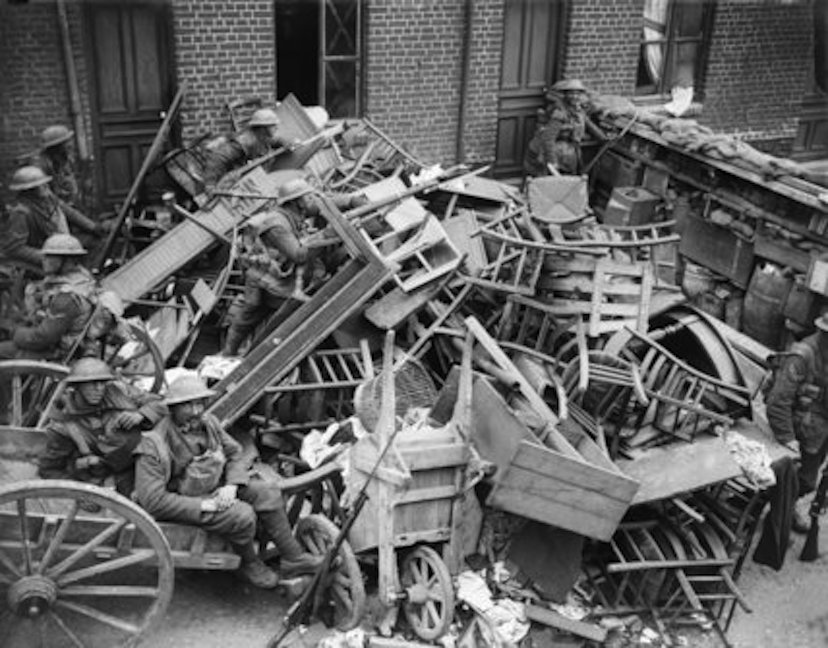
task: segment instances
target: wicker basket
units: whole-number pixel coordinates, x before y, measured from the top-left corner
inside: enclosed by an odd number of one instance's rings
[[[437,391],[431,376],[420,361],[414,358],[408,358],[400,366],[394,374],[395,395],[395,411],[397,416],[404,416],[409,409],[423,407],[430,408],[436,399]],[[354,406],[355,412],[360,421],[367,431],[373,432],[379,419],[380,405],[382,397],[381,373],[371,379],[362,383],[356,388],[354,396]]]

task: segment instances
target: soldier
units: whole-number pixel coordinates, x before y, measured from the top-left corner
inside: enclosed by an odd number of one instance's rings
[[[815,490],[819,471],[828,451],[828,349],[828,312],[815,321],[817,332],[792,345],[791,350],[778,356],[779,366],[774,373],[774,379],[766,395],[767,417],[776,439],[785,445],[797,441],[800,454],[800,464],[798,473],[800,498]],[[811,524],[806,517],[797,510],[794,515],[793,529],[798,532],[806,532]]]
[[[101,223],[96,223],[59,199],[49,189],[48,184],[53,179],[36,166],[25,166],[17,169],[8,188],[17,193],[16,199],[9,207],[4,237],[0,249],[9,261],[22,264],[29,268],[38,268],[41,264],[41,255],[39,249],[50,235],[57,233],[70,234],[70,223],[73,228],[99,236],[107,231],[107,227]]]
[[[223,355],[236,355],[241,345],[254,328],[271,313],[284,307],[292,299],[293,309],[308,298],[304,289],[308,283],[322,281],[327,271],[321,259],[315,257],[304,242],[317,225],[315,221],[321,217],[319,204],[313,197],[313,187],[305,180],[298,178],[284,183],[279,189],[279,208],[257,214],[247,221],[247,247],[240,257],[240,261],[245,269],[245,288],[242,300],[231,307],[229,330],[223,351]],[[344,209],[364,204],[365,198],[357,193],[337,196],[333,200],[337,207]]]
[[[56,412],[48,426],[47,446],[39,462],[39,476],[48,479],[72,479],[101,485],[111,476],[118,491],[129,498],[134,486],[134,452],[140,440],[142,431],[151,429],[166,415],[167,410],[160,397],[137,389],[117,379],[107,364],[96,358],[83,358],[75,362],[66,381],[68,392],[64,398],[63,407]]]
[[[279,147],[293,148],[297,143],[289,141],[278,134],[279,118],[273,110],[264,108],[254,112],[245,129],[238,133],[224,139],[219,143],[208,149],[209,153],[204,172],[204,182],[208,188],[212,188],[228,173],[250,161],[260,157]]]
[[[83,331],[93,312],[96,298],[97,284],[90,272],[79,263],[87,251],[76,238],[68,234],[52,234],[44,243],[40,251],[45,279],[27,287],[26,297],[29,325],[16,327],[11,341],[0,342],[0,359],[23,357],[64,360]]]
[[[51,190],[60,199],[69,205],[77,207],[80,203],[80,192],[75,170],[74,162],[71,150],[71,142],[75,132],[62,125],[53,125],[45,128],[41,135],[41,148],[39,164],[44,173],[51,177]]]
[[[185,375],[172,382],[165,400],[170,412],[153,430],[145,434],[137,449],[136,476],[136,500],[158,520],[193,524],[224,537],[236,548],[242,559],[240,575],[256,587],[273,588],[279,582],[276,574],[259,558],[254,543],[257,521],[279,552],[281,573],[285,577],[314,571],[324,558],[304,552],[292,533],[281,494],[276,484],[266,481],[248,467],[250,462],[242,456],[242,448],[223,428],[215,417],[205,412],[205,400],[215,394],[195,375]]]
[[[546,96],[549,123],[548,128],[551,133],[547,150],[545,151],[547,162],[551,163],[560,174],[579,174],[581,169],[581,145],[586,130],[601,140],[607,139],[605,135],[589,118],[587,112],[588,99],[586,87],[580,80],[562,80],[554,84]]]

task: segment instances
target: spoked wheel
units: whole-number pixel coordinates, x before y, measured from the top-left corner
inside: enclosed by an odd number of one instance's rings
[[[455,599],[451,575],[447,567],[437,552],[427,546],[419,546],[409,553],[402,562],[401,571],[401,582],[406,598],[402,605],[405,616],[416,635],[425,641],[433,641],[447,632],[454,615]]]
[[[8,396],[11,400],[11,414],[10,425],[16,427],[27,427],[36,426],[40,420],[45,419],[59,393],[59,382],[68,375],[69,369],[63,365],[46,361],[21,359],[15,360],[0,361],[0,381],[5,381]],[[0,397],[4,392],[0,391]]]
[[[339,550],[337,566],[330,579],[329,588],[334,624],[339,630],[348,630],[357,626],[361,620],[365,610],[366,598],[361,570],[350,545],[345,540]],[[318,555],[326,553],[337,537],[339,530],[332,522],[323,516],[314,514],[300,519],[295,532],[298,541],[307,551]]]
[[[161,621],[172,596],[174,580],[171,550],[159,527],[148,514],[124,497],[93,485],[65,480],[33,480],[0,487],[0,637],[5,648],[104,648],[133,646]]]
[[[165,361],[159,348],[145,328],[134,324],[130,324],[130,332],[134,339],[117,351],[115,356],[108,360],[109,364],[121,367],[120,374],[130,380],[142,378],[147,380],[146,390],[159,394],[164,382]]]

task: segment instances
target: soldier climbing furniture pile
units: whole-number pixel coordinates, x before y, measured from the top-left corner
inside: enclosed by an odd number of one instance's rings
[[[828,295],[828,197],[795,166],[685,120],[645,112],[621,98],[592,96],[580,81],[567,80],[549,89],[519,183],[491,179],[488,168],[430,166],[403,149],[368,119],[321,121],[293,97],[232,119],[233,132],[160,155],[168,119],[115,220],[86,217],[64,126],[45,128],[39,165],[22,165],[13,175],[2,254],[0,447],[24,476],[0,489],[2,632],[17,641],[41,622],[70,637],[89,629],[72,625],[70,612],[107,628],[125,645],[154,630],[172,594],[172,566],[234,570],[257,587],[286,586],[299,600],[270,645],[299,645],[294,624],[314,622],[335,646],[355,635],[377,647],[452,640],[462,646],[533,645],[565,636],[586,646],[651,634],[669,646],[691,625],[723,641],[736,610],[751,611],[737,583],[747,559],[783,569],[791,531],[807,531],[824,505],[824,489],[805,517],[825,456],[825,299]],[[138,621],[72,598],[104,589],[134,599]],[[155,588],[104,585],[99,576],[152,563]],[[166,178],[163,200],[137,201],[138,188],[150,169]],[[31,498],[58,500],[53,510],[35,511],[28,504]],[[366,616],[366,589],[379,611]],[[586,134],[602,144],[581,149]]]

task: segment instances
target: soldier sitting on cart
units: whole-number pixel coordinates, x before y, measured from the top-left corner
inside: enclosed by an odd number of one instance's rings
[[[293,535],[280,491],[276,485],[261,478],[243,455],[241,446],[223,428],[215,417],[205,412],[205,400],[214,394],[197,376],[185,375],[172,382],[165,400],[170,412],[153,430],[145,434],[137,450],[135,498],[146,510],[160,521],[169,521],[195,525],[223,537],[232,544],[242,559],[240,575],[256,587],[271,588],[278,584],[278,577],[259,557],[254,544],[257,520],[268,539],[273,541],[280,555],[280,570],[283,577],[314,572],[325,557],[305,553]]]
[[[106,363],[96,358],[82,358],[75,363],[65,381],[68,389],[62,408],[56,412],[48,426],[48,437],[46,450],[39,460],[39,475],[47,479],[71,479],[103,485],[110,476],[113,480],[116,490],[127,497],[131,495],[134,483],[134,451],[140,441],[142,431],[151,429],[168,413],[161,397],[140,390],[118,380]]]

